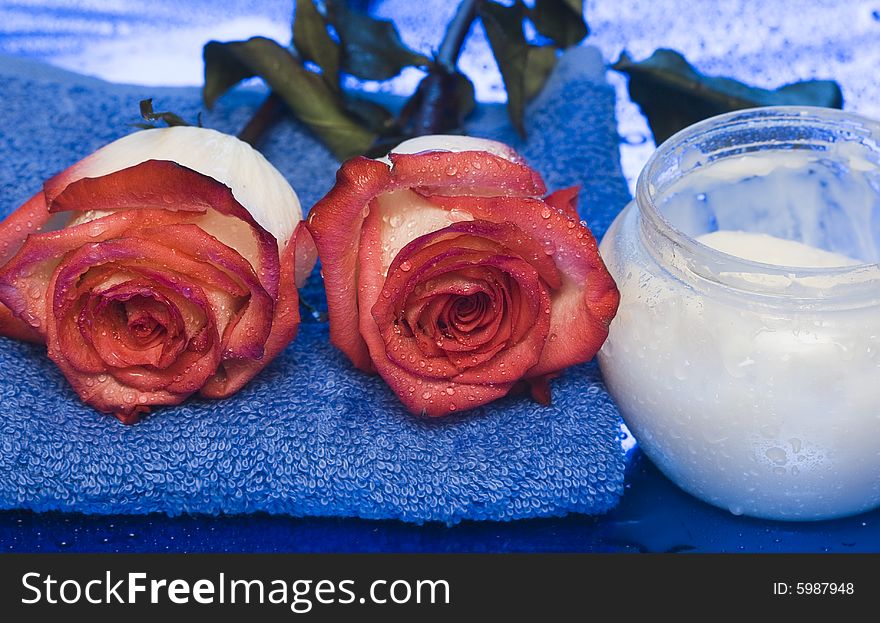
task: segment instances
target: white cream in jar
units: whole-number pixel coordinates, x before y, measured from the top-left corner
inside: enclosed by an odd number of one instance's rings
[[[697,124],[660,147],[639,180],[637,199],[622,212],[601,242],[602,254],[621,291],[621,306],[599,358],[605,381],[641,448],[669,478],[694,495],[736,513],[778,519],[821,519],[857,513],[880,505],[880,266],[880,154],[878,125],[844,113],[813,109],[780,108],[739,112]]]

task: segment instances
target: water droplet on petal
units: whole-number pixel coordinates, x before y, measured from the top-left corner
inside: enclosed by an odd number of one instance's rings
[[[422,393],[422,398],[426,400],[427,400],[431,397],[431,393],[428,391],[426,391]]]
[[[403,272],[407,272],[411,270],[412,266],[412,265],[409,261],[405,261],[400,264],[400,268]]]
[[[549,219],[552,214],[552,210],[548,207],[544,207],[541,212],[541,217],[545,219]]]

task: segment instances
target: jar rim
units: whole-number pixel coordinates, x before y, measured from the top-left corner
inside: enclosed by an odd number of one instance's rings
[[[640,216],[661,236],[688,255],[709,261],[712,265],[724,265],[724,273],[737,273],[776,276],[795,281],[819,278],[840,280],[861,284],[867,279],[874,282],[880,275],[880,262],[871,262],[835,267],[806,267],[764,263],[729,254],[704,244],[683,232],[661,213],[655,201],[657,191],[652,182],[659,174],[669,156],[713,132],[732,129],[739,125],[760,123],[764,125],[797,123],[819,128],[849,129],[880,142],[880,122],[856,114],[835,109],[811,106],[767,106],[734,111],[705,119],[679,131],[661,144],[648,159],[637,180],[635,197]],[[708,276],[711,281],[724,281]],[[767,294],[772,294],[774,289],[770,288]]]

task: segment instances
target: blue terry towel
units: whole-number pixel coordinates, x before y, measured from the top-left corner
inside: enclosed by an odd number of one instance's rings
[[[295,343],[239,394],[225,401],[190,400],[178,407],[161,409],[131,428],[82,405],[41,348],[0,338],[0,508],[76,511],[90,513],[241,513],[262,511],[300,516],[350,516],[454,523],[464,519],[508,519],[606,511],[615,505],[623,489],[624,456],[620,443],[620,420],[593,363],[578,366],[553,382],[554,404],[546,409],[523,397],[510,397],[471,412],[435,421],[409,416],[380,378],[359,373],[328,342],[327,325],[305,317]],[[157,109],[172,109],[193,120],[201,107],[197,89],[163,89],[112,85],[19,59],[0,58],[0,212],[7,214],[40,187],[41,181],[107,142],[131,131],[139,98],[155,97]],[[550,188],[583,183],[582,213],[599,237],[629,197],[618,165],[613,92],[604,82],[602,60],[594,49],[584,48],[569,53],[528,115],[529,141],[516,139],[501,107],[482,106],[468,129],[472,134],[500,139],[515,145],[544,176]],[[295,123],[284,123],[264,146],[264,153],[289,178],[307,207],[331,188],[337,163]],[[232,133],[242,126],[263,95],[240,89],[204,118],[205,125]],[[314,274],[302,296],[318,306],[323,305],[320,278]]]

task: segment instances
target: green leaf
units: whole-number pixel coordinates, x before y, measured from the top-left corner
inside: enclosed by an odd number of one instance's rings
[[[775,90],[769,90],[750,86],[728,78],[705,76],[693,68],[680,53],[660,48],[644,61],[634,63],[625,52],[611,68],[629,75],[629,91],[631,99],[638,104],[649,121],[657,145],[681,129],[706,118],[729,111],[769,105],[806,105],[842,108],[843,101],[841,89],[835,81],[815,80],[790,84]]]
[[[583,16],[584,11],[583,0],[535,0],[535,7],[529,11],[529,17],[534,24],[539,33],[552,40],[561,48],[573,46],[582,40],[590,33]]]
[[[396,28],[392,22],[373,18],[367,15],[350,10],[343,0],[327,0],[328,16],[340,39],[343,50],[342,66],[343,70],[360,78],[370,80],[386,80],[398,75],[406,66],[425,66],[430,64],[430,59],[413,51],[403,44]]]
[[[255,37],[246,41],[223,43],[211,41],[204,47],[205,69],[205,84],[202,95],[209,109],[221,94],[243,79],[254,76],[260,76],[282,100],[296,117],[307,125],[340,160],[365,152],[376,138],[376,134],[364,128],[348,115],[340,95],[328,86],[321,76],[304,68],[300,60],[276,42],[262,37]]]
[[[555,49],[551,46],[536,46],[528,44],[523,33],[523,20],[526,10],[523,4],[518,1],[509,7],[493,2],[480,3],[478,10],[507,91],[509,116],[519,133],[525,137],[524,116],[526,103],[541,90],[556,62]]]
[[[328,33],[325,19],[319,12],[313,0],[297,0],[293,28],[293,43],[302,60],[314,62],[321,68],[325,80],[332,88],[337,89],[339,82],[340,59],[341,53],[338,45]]]
[[[140,114],[145,121],[163,121],[168,127],[179,126],[188,126],[191,125],[181,117],[173,112],[163,111],[157,112],[153,110],[152,102],[152,98],[139,101]],[[137,126],[145,129],[154,128],[155,126],[148,124],[134,124]]]
[[[526,70],[524,80],[525,100],[529,101],[535,97],[540,92],[553,70],[557,60],[556,51],[553,47],[547,46],[538,47],[530,46],[527,55],[527,59]]]

